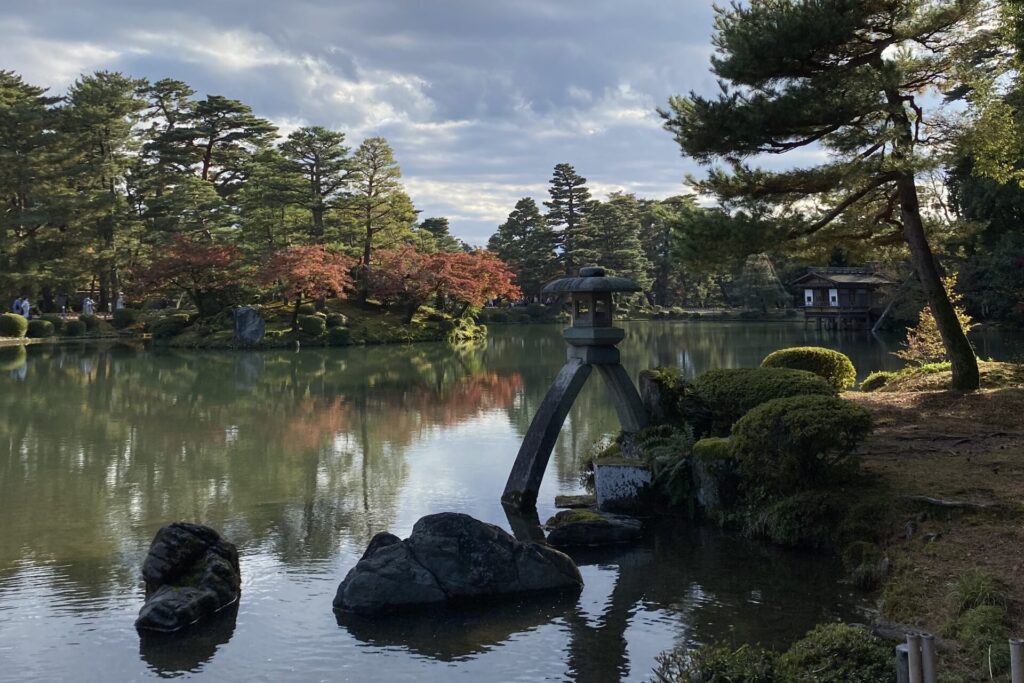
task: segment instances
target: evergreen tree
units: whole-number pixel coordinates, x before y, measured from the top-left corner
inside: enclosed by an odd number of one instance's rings
[[[706,165],[721,159],[732,163],[731,173],[714,168],[699,189],[715,194],[726,204],[741,199],[774,205],[777,238],[804,239],[839,225],[870,233],[901,231],[953,366],[953,388],[972,391],[979,387],[978,363],[946,292],[927,237],[918,198],[917,174],[936,162],[929,150],[942,141],[940,128],[928,129],[923,112],[928,103],[921,94],[952,79],[958,47],[978,2],[968,0],[823,0],[812,2],[753,1],[716,9],[713,70],[721,79],[722,94],[710,99],[695,95],[671,98],[665,122],[685,153]],[[783,154],[816,145],[829,154],[828,160],[817,166],[776,173],[752,169],[740,161],[764,154]],[[804,213],[816,209],[818,214],[809,218]]]
[[[126,190],[135,155],[141,146],[135,128],[142,115],[144,102],[137,94],[143,83],[118,73],[101,71],[78,79],[69,90],[66,108],[62,111],[61,126],[65,136],[65,152],[70,163],[66,171],[76,197],[71,223],[90,247],[83,254],[98,286],[100,310],[106,310],[120,288],[120,268],[127,265],[136,250],[142,226],[128,201]]]
[[[63,183],[61,139],[55,131],[57,111],[53,108],[61,99],[47,95],[45,89],[28,84],[18,75],[9,71],[0,71],[0,289],[6,292],[24,290],[32,282],[40,282],[46,287],[62,276],[59,264],[71,246],[66,239],[64,204],[68,194]]]
[[[310,238],[313,243],[322,244],[326,241],[325,214],[337,207],[343,198],[352,176],[351,162],[348,157],[349,148],[344,145],[345,134],[317,126],[300,128],[292,132],[279,149],[292,168],[293,172],[300,174],[305,182],[305,190],[301,196],[300,203],[309,210],[311,221]]]
[[[562,163],[555,166],[552,178],[549,182],[550,201],[543,202],[548,209],[546,217],[549,225],[560,229],[558,236],[564,270],[567,276],[573,275],[582,263],[577,256],[577,239],[585,221],[590,194],[585,178],[577,174],[572,165],[566,163]]]
[[[606,202],[592,202],[587,211],[587,221],[577,240],[577,257],[580,263],[595,263],[605,268],[609,273],[631,279],[646,290],[652,282],[648,275],[650,266],[640,241],[640,205],[635,195],[616,192],[611,194]]]
[[[647,200],[640,201],[640,240],[648,266],[647,277],[650,281],[650,299],[653,304],[664,306],[676,303],[675,299],[682,289],[682,270],[676,267],[673,257],[673,229],[683,217],[697,210],[694,197],[689,195],[671,197],[661,201]]]
[[[353,191],[349,207],[358,223],[358,241],[360,256],[359,301],[365,302],[368,290],[367,272],[370,266],[373,248],[390,248],[411,235],[415,219],[415,210],[400,181],[401,173],[390,146],[383,137],[371,137],[363,141],[353,156]]]
[[[533,198],[525,197],[518,201],[506,220],[488,242],[488,249],[493,252],[516,273],[516,281],[526,298],[539,297],[541,288],[557,276],[558,264],[555,252],[557,237],[540,212]]]
[[[444,217],[430,217],[423,220],[417,227],[417,232],[420,236],[419,245],[420,251],[433,252],[454,252],[463,251],[463,243],[450,234],[450,228],[448,219]]]

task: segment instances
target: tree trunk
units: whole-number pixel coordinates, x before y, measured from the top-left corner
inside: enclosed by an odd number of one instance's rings
[[[296,332],[298,331],[298,320],[299,312],[302,302],[302,297],[297,295],[295,306],[293,312],[291,323],[291,331]]]
[[[911,174],[904,174],[898,181],[904,236],[908,244],[913,264],[923,288],[952,367],[952,388],[957,391],[974,391],[980,388],[980,376],[975,353],[959,321],[944,286],[933,255],[928,243],[921,218],[915,181]]]

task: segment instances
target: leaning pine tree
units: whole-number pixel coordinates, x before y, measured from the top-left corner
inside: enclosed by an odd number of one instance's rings
[[[926,236],[916,183],[917,174],[939,163],[938,153],[943,143],[941,128],[927,126],[923,107],[938,100],[927,98],[953,78],[958,50],[969,38],[978,0],[751,0],[716,10],[713,71],[720,79],[722,92],[715,98],[675,96],[663,116],[684,153],[705,164],[728,161],[731,171],[714,168],[698,189],[715,194],[723,203],[767,205],[789,227],[781,237],[799,240],[820,234],[834,239],[839,231],[851,229],[864,238],[895,230],[901,231],[952,365],[953,389],[968,391],[979,388],[978,363],[949,299]],[[816,166],[775,173],[752,168],[743,161],[765,154],[783,154],[809,148],[827,152],[827,161]]]

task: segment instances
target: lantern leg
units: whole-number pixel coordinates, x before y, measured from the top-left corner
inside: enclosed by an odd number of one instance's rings
[[[620,423],[624,432],[635,433],[647,426],[649,418],[636,389],[623,366],[617,363],[609,365],[600,364],[596,366],[612,396],[614,406]]]
[[[502,496],[502,501],[514,507],[525,509],[535,506],[541,482],[553,448],[565,419],[580,390],[591,373],[592,367],[578,359],[570,358],[559,372],[532,421],[520,448]]]

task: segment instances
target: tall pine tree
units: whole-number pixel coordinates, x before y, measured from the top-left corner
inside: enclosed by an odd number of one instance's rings
[[[731,164],[731,173],[715,167],[700,187],[726,203],[744,199],[773,205],[778,222],[777,239],[805,239],[831,228],[846,228],[864,233],[901,231],[952,363],[953,388],[966,391],[979,388],[978,363],[947,294],[927,236],[918,197],[917,175],[937,163],[934,146],[943,142],[941,128],[928,126],[924,110],[933,102],[922,95],[948,83],[956,68],[957,48],[978,4],[975,0],[752,0],[716,10],[713,68],[723,88],[718,97],[672,97],[665,127],[674,134],[684,153],[707,165],[723,160]],[[816,147],[828,153],[828,159],[817,166],[781,172],[756,170],[741,162],[765,154],[784,154]]]
[[[305,182],[305,190],[300,197],[302,205],[309,209],[311,223],[310,236],[312,243],[323,244],[326,240],[325,215],[337,207],[344,197],[353,175],[351,162],[348,156],[349,148],[344,145],[345,134],[317,126],[299,128],[292,132],[280,147],[281,152],[293,171],[301,175]]]
[[[541,288],[558,274],[558,264],[555,252],[557,237],[542,216],[533,198],[525,197],[518,201],[506,220],[488,242],[488,249],[494,252],[516,272],[516,280],[525,297],[530,299],[539,297]]]
[[[578,249],[577,241],[586,216],[590,193],[586,185],[586,178],[580,176],[569,163],[556,164],[549,186],[550,200],[543,203],[549,209],[546,218],[549,225],[560,230],[558,236],[565,275],[573,275],[581,264],[576,253]]]

